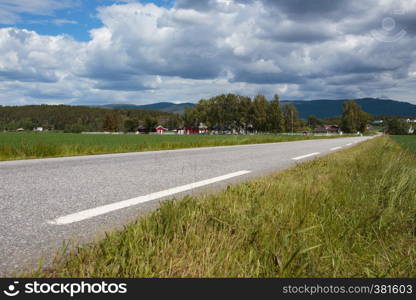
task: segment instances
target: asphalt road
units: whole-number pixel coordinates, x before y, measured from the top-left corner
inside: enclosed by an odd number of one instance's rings
[[[156,208],[161,200],[223,188],[231,182],[237,182],[284,169],[292,165],[352,146],[356,143],[364,141],[369,137],[352,137],[347,138],[328,139],[266,144],[176,150],[61,158],[0,162],[0,275],[11,275],[37,265],[42,256],[48,263],[56,251],[66,241],[87,242],[109,230],[119,228],[124,224]]]

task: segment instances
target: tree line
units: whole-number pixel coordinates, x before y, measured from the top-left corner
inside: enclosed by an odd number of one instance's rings
[[[167,126],[174,120],[178,119],[178,115],[171,113],[158,111],[134,109],[108,109],[95,107],[79,106],[57,105],[32,105],[28,106],[0,106],[0,131],[12,131],[21,128],[27,130],[31,130],[36,127],[42,127],[49,130],[55,130],[68,132],[97,131],[136,131],[138,126],[151,126],[158,123]]]
[[[170,129],[184,128],[197,129],[203,124],[211,131],[243,133],[256,132],[285,133],[305,131],[312,132],[326,124],[339,125],[339,130],[345,133],[364,133],[373,117],[363,111],[359,105],[353,100],[344,101],[342,116],[320,119],[312,115],[306,120],[300,119],[296,107],[289,102],[282,105],[277,94],[269,101],[264,95],[258,94],[254,98],[232,94],[223,94],[209,99],[202,99],[194,107],[186,107],[183,114],[179,114],[148,110],[134,109],[111,109],[82,106],[54,105],[39,105],[4,107],[0,106],[0,131],[15,130],[21,128],[28,130],[41,126],[45,129],[73,132],[92,131],[133,132],[139,128],[150,133],[158,124]],[[394,117],[385,117],[384,128],[387,133],[395,134],[408,132],[409,126],[406,122]]]
[[[305,125],[300,120],[298,112],[295,106],[291,104],[286,104],[281,108],[279,96],[275,94],[271,101],[268,101],[264,95],[258,94],[253,98],[232,94],[224,94],[208,99],[202,99],[193,107],[186,107],[182,117],[184,127],[189,128],[197,128],[201,123],[208,127],[209,130],[220,131],[231,131],[240,133],[255,132],[273,132],[277,133],[286,132],[295,132]]]
[[[343,106],[343,113],[341,117],[330,118],[326,119],[319,119],[315,116],[311,115],[307,120],[300,119],[297,109],[293,104],[287,103],[282,106],[278,94],[274,95],[272,100],[268,101],[264,95],[258,94],[253,98],[232,94],[224,94],[208,99],[203,99],[195,106],[191,108],[186,108],[183,117],[184,127],[197,128],[202,122],[211,130],[242,132],[246,133],[251,131],[262,132],[286,133],[302,131],[314,131],[325,124],[330,124],[339,126],[340,131],[347,133],[355,133],[359,132],[364,133],[367,129],[367,125],[371,116],[363,111],[359,105],[353,100],[346,101]]]

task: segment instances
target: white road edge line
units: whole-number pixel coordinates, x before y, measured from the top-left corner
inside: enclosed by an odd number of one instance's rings
[[[247,170],[244,170],[232,173],[196,182],[154,193],[110,204],[101,206],[56,218],[56,219],[47,221],[48,224],[55,225],[64,225],[82,221],[88,219],[105,214],[118,210],[139,204],[151,201],[183,192],[211,184],[247,174],[252,172]]]
[[[320,152],[314,152],[316,153],[312,153],[305,155],[293,158],[291,159],[296,160],[300,160],[308,157],[315,156],[320,154]]]
[[[342,149],[342,147],[333,147],[335,148],[331,148],[330,151],[334,151]]]

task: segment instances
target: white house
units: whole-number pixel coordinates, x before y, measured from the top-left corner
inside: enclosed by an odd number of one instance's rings
[[[208,128],[204,123],[200,123],[198,127],[199,133],[200,134],[207,134],[208,132]]]
[[[415,133],[416,127],[416,119],[411,119],[409,118],[405,120],[410,126],[408,132],[410,134],[411,134]]]

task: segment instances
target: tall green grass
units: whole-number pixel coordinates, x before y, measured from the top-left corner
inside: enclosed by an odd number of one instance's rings
[[[0,133],[0,160],[7,160],[37,158],[56,157],[97,154],[116,153],[187,148],[202,147],[235,145],[278,142],[291,141],[318,138],[324,137],[293,136],[260,135],[246,136],[211,136],[193,135],[189,136],[167,135],[162,136],[158,135],[89,135],[62,133]]]
[[[302,164],[280,173],[243,184],[232,185],[225,191],[215,195],[164,202],[158,211],[127,226],[121,232],[110,232],[101,241],[76,249],[68,256],[58,256],[54,264],[50,269],[34,272],[30,276],[86,277],[415,277],[416,271],[416,156],[402,150],[387,137],[381,137],[352,148]]]
[[[400,136],[392,136],[393,140],[394,140],[398,143],[404,148],[409,150],[412,151],[416,152],[416,135],[404,135]]]

